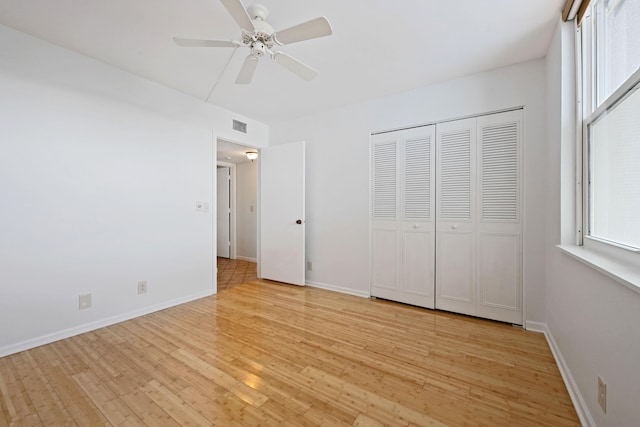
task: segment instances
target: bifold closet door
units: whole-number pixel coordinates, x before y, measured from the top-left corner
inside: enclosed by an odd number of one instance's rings
[[[522,110],[508,112],[478,117],[477,122],[478,152],[478,197],[477,254],[477,316],[518,324],[523,324],[522,301],[522,245],[521,190]]]
[[[522,325],[522,246],[521,191],[522,109],[445,123],[437,125],[437,199],[436,246],[436,308]]]
[[[475,304],[475,217],[476,205],[475,200],[476,176],[476,118],[443,123],[437,125],[437,176],[436,269],[436,308],[471,315],[476,315]]]
[[[434,265],[435,251],[434,190],[435,134],[434,125],[387,133],[372,136],[372,252],[371,256],[372,272],[371,292],[374,296],[429,308],[434,308]]]

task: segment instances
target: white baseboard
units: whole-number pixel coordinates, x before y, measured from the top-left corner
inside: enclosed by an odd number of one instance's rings
[[[6,356],[37,347],[87,332],[108,326],[148,314],[195,300],[212,295],[214,293],[211,289],[169,301],[107,318],[91,322],[57,332],[45,335],[0,348],[0,357]]]
[[[542,333],[544,334],[547,330],[547,326],[545,323],[529,321],[525,321],[525,330],[533,332]]]
[[[596,427],[596,424],[572,375],[553,336],[545,323],[526,321],[526,329],[530,331],[543,333],[551,350],[573,404],[581,423],[585,427]]]
[[[308,286],[338,292],[355,296],[366,298],[370,297],[369,291],[361,291],[343,287],[332,285],[311,281],[307,281],[304,283]]]
[[[239,260],[251,262],[255,263],[257,262],[256,258],[252,258],[241,256],[237,256],[236,259]]]

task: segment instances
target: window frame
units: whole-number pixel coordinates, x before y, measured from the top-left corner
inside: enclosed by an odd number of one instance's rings
[[[590,152],[590,126],[640,88],[640,68],[630,75],[624,83],[608,96],[601,104],[597,107],[597,74],[598,70],[597,57],[597,41],[594,36],[598,29],[594,27],[593,18],[593,8],[597,2],[592,2],[583,20],[576,30],[576,90],[577,100],[576,189],[576,242],[578,246],[583,246],[587,249],[594,249],[625,261],[637,263],[640,249],[620,243],[591,235],[591,225]]]

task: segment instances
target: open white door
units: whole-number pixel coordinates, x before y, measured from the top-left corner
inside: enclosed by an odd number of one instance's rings
[[[259,257],[261,278],[303,286],[305,282],[305,147],[304,142],[296,142],[261,149],[260,162],[260,250]]]
[[[230,168],[226,167],[218,167],[217,170],[217,257],[230,258],[230,172]]]

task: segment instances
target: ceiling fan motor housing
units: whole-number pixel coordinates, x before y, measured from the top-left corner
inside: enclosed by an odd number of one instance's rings
[[[272,27],[266,22],[259,18],[251,20],[255,28],[255,32],[251,33],[243,33],[243,43],[251,48],[251,55],[257,57],[261,57],[268,53],[270,48],[274,47],[275,41],[273,35],[274,31]]]
[[[267,17],[268,17],[269,13],[268,9],[264,6],[260,4],[254,4],[246,8],[248,14],[252,20],[259,20],[266,21]]]

